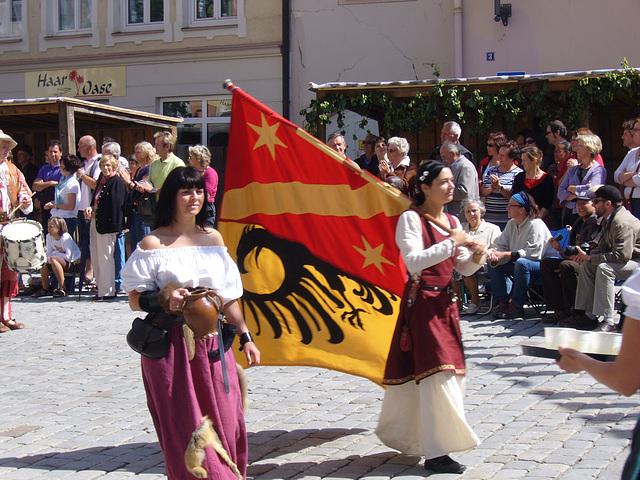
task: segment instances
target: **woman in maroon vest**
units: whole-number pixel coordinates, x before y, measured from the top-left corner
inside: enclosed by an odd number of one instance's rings
[[[485,245],[473,240],[462,230],[458,219],[444,212],[444,205],[452,200],[455,187],[451,170],[443,162],[429,161],[422,166],[417,175],[418,192],[413,206],[401,215],[396,230],[396,240],[411,278],[406,285],[396,329],[392,340],[383,383],[390,386],[386,391],[376,433],[385,444],[406,454],[426,456],[425,468],[432,473],[462,473],[466,468],[449,457],[449,453],[468,450],[479,444],[479,439],[465,420],[463,404],[465,365],[459,321],[459,314],[451,285],[451,273],[454,267],[465,275],[470,275],[484,263]]]

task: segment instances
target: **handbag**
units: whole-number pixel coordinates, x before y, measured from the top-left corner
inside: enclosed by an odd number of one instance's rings
[[[133,320],[132,326],[126,337],[127,344],[136,352],[151,359],[160,359],[165,357],[169,351],[170,339],[169,331],[155,323],[159,320],[164,326],[169,320],[172,324],[175,316],[167,314],[150,313],[143,319],[138,317]],[[171,319],[164,317],[172,317]]]
[[[154,217],[156,208],[156,195],[152,193],[148,193],[144,192],[141,196],[138,201],[137,210],[139,215],[145,217]]]

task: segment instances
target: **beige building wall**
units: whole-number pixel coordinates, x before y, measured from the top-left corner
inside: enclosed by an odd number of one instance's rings
[[[512,15],[507,26],[494,21],[494,0],[292,0],[292,114],[307,106],[316,95],[308,91],[308,83],[419,80],[434,78],[434,65],[438,66],[442,78],[488,76],[503,72],[523,72],[530,74],[566,71],[618,68],[624,56],[631,66],[640,67],[640,51],[636,48],[640,35],[636,24],[640,14],[640,3],[636,0],[618,0],[611,2],[600,0],[502,0],[512,4]],[[294,114],[293,120],[300,124],[303,118]],[[494,61],[487,61],[487,54],[492,52]],[[456,51],[460,58],[456,67]]]
[[[123,23],[123,9],[127,0],[90,0],[92,28],[71,34],[55,33],[55,0],[39,2],[23,0],[22,31],[20,35],[0,38],[0,50],[3,60],[3,68],[0,74],[0,98],[23,98],[25,94],[25,72],[117,66],[126,66],[126,95],[106,99],[86,98],[90,100],[101,100],[113,105],[161,113],[160,99],[230,95],[221,85],[226,78],[230,78],[247,91],[264,99],[273,108],[280,112],[282,99],[281,26],[281,2],[277,0],[237,0],[237,20],[230,20],[225,25],[203,26],[189,25],[188,0],[164,0],[164,21],[140,28],[129,28]]]

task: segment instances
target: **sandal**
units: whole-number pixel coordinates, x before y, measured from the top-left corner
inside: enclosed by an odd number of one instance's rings
[[[478,305],[474,303],[470,303],[464,313],[468,315],[472,315],[477,313],[479,309],[479,305]]]
[[[57,288],[59,289],[54,290],[53,295],[54,298],[66,297],[66,293],[64,289],[63,289]]]
[[[9,319],[5,320],[0,321],[4,326],[9,328],[11,330],[15,330],[22,329],[26,326],[22,323],[18,323],[15,319]]]
[[[41,289],[31,295],[34,298],[39,298],[45,296],[49,294],[49,292],[43,288],[41,288]]]

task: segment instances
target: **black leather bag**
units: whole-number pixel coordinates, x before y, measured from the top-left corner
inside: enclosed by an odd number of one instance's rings
[[[143,217],[154,217],[156,208],[156,195],[152,193],[143,193],[138,201],[137,210],[138,214]]]
[[[156,313],[150,313],[143,319],[138,317],[133,321],[131,330],[127,334],[126,339],[129,346],[138,353],[152,359],[160,359],[165,357],[168,353],[170,342],[170,338],[169,331],[153,322],[159,315]]]

